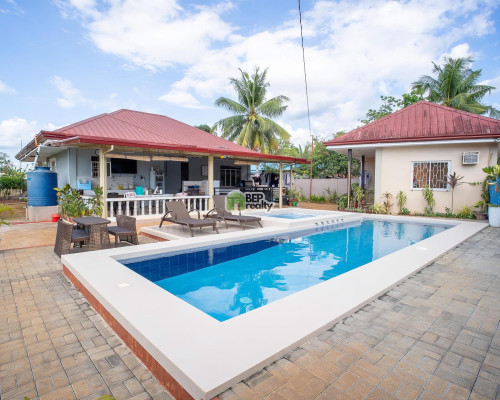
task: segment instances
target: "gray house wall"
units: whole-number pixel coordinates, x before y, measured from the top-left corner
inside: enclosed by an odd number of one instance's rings
[[[150,175],[151,167],[164,171],[165,175],[164,186],[162,189],[164,193],[178,193],[181,189],[181,162],[171,161],[165,162],[161,161],[145,162],[137,161],[137,174],[112,174],[108,179],[108,186],[110,190],[117,189],[118,184],[126,188],[130,185],[150,188]],[[96,156],[96,149],[81,149],[71,148],[62,151],[54,156],[56,163],[56,170],[58,174],[58,186],[61,187],[69,183],[72,187],[77,187],[77,178],[90,178],[91,176],[91,157]],[[200,181],[205,180],[208,178],[202,175],[202,166],[208,166],[208,161],[207,157],[189,157],[189,181]],[[214,158],[214,180],[220,180],[220,166],[234,166],[234,160]],[[248,180],[250,167],[243,165],[241,168],[241,175],[243,180]],[[91,178],[93,187],[99,184],[99,178]]]

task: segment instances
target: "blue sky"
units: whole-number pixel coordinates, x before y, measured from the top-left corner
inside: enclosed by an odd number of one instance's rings
[[[233,97],[227,78],[239,76],[238,67],[250,71],[256,66],[269,69],[269,96],[284,94],[290,98],[289,108],[280,121],[289,131],[295,144],[308,142],[308,137],[297,2],[292,0],[181,1],[177,0],[0,0],[0,150],[12,155],[41,129],[53,129],[102,113],[124,108],[163,114],[192,125],[206,123],[210,125],[228,114],[212,105],[219,96]],[[475,59],[474,69],[482,68],[484,82],[500,88],[500,3],[496,0],[427,0],[405,1],[365,0],[318,1],[303,0],[302,5],[313,134],[329,138],[335,131],[355,128],[368,109],[379,107],[381,95],[400,95],[409,90],[412,82],[422,75],[431,73],[432,61],[439,62],[445,56],[459,57],[472,55]],[[500,89],[484,100],[500,109]]]

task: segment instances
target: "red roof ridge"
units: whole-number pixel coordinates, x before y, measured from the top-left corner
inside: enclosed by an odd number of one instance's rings
[[[121,112],[130,112],[140,114],[146,114],[155,116],[168,119],[177,123],[190,127],[190,128],[199,129],[194,126],[185,123],[181,121],[177,120],[174,119],[164,115],[146,112],[138,111],[127,109],[121,109],[116,111],[109,114],[108,113],[109,116],[129,125],[133,126],[137,128],[153,134],[157,133],[153,131],[137,125],[112,115]],[[204,132],[208,133],[209,132],[203,131]],[[199,147],[197,146],[192,146],[195,147]]]
[[[387,142],[413,141],[423,138],[433,140],[438,137],[457,136],[456,140],[470,136],[479,137],[483,134],[492,135],[497,135],[496,125],[500,136],[500,121],[493,118],[456,109],[427,101],[422,100],[417,102],[374,121],[356,128],[341,136],[324,142],[325,146],[338,144],[371,143],[376,141]],[[478,121],[466,127],[463,122],[458,131],[453,118],[465,118],[469,121]],[[425,106],[436,109],[435,115],[431,117],[429,108],[420,111],[414,110]],[[446,118],[452,118],[452,125],[446,125],[451,121],[443,122]],[[431,125],[422,126],[429,121],[436,121]],[[409,114],[403,118],[401,114]],[[439,115],[442,120],[435,119]]]

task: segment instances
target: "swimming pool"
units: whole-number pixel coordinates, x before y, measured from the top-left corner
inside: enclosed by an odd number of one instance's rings
[[[267,213],[260,213],[256,215],[274,218],[293,219],[298,219],[315,217],[318,216],[314,214],[300,213],[274,213],[271,212]]]
[[[245,242],[285,236],[298,230],[274,226],[203,237],[189,238],[83,253],[75,253],[62,256],[63,270],[66,276],[145,365],[175,397],[202,399],[210,399],[286,354],[308,339],[324,331],[378,297],[488,225],[477,222],[448,221],[414,217],[366,215],[357,214],[357,218],[381,221],[447,225],[449,229],[330,279],[269,303],[264,306],[221,322],[121,264],[123,260],[156,257],[168,253],[172,255]],[[346,221],[351,217],[349,213],[340,213],[329,219],[330,225],[338,219]],[[316,228],[317,220],[311,220],[308,226]],[[375,240],[384,242],[386,237],[382,235]],[[390,247],[387,241],[382,249]]]
[[[181,299],[220,321],[225,321],[330,279],[445,230],[446,226],[367,220],[349,227],[340,226],[306,230],[270,238],[225,246],[212,247],[173,255],[127,260],[120,260],[124,265]]]

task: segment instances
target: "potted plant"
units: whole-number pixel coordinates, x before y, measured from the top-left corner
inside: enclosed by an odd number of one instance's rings
[[[59,199],[60,213],[63,219],[64,219],[72,223],[72,219],[75,218],[81,217],[85,215],[86,209],[86,205],[79,191],[79,190],[72,188],[68,183],[62,188],[57,187],[53,189],[57,191],[57,195]]]
[[[487,218],[486,207],[486,203],[483,201],[479,201],[475,203],[474,208],[478,209],[478,211],[473,211],[476,216],[477,219],[480,220],[486,220]]]

